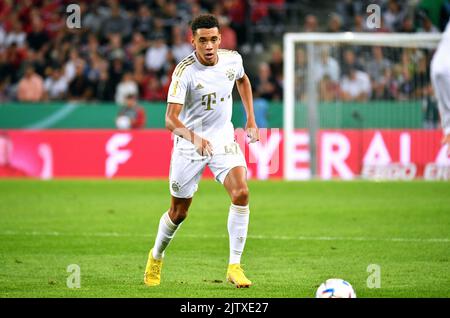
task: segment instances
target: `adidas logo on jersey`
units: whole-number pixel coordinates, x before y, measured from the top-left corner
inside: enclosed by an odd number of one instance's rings
[[[195,88],[195,90],[203,89],[204,88],[201,84],[200,82]]]

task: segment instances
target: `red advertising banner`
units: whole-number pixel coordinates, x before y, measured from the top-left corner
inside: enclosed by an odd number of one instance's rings
[[[128,178],[168,178],[172,144],[171,134],[165,130],[123,131],[115,130],[42,130],[36,131],[10,130],[0,132],[0,177],[30,177],[46,179],[59,177]],[[360,176],[378,179],[412,179],[418,177],[429,179],[450,179],[450,159],[441,143],[442,133],[437,130],[323,130],[318,133],[317,144],[317,174],[322,179],[352,179]],[[245,132],[241,129],[236,129],[236,139],[245,155],[247,161],[249,177],[257,179],[282,178],[289,171],[283,169],[284,160],[282,131],[278,129],[260,129],[260,142],[249,145]],[[311,178],[308,131],[298,129],[295,133],[293,148],[289,149],[292,179],[306,180]],[[206,170],[204,177],[212,177],[211,171]]]
[[[442,132],[438,130],[341,130],[329,131],[319,131],[317,152],[318,164],[318,173],[321,179],[339,178],[344,179],[352,179],[360,175],[367,178],[390,179],[412,179],[416,177],[424,177],[428,179],[450,179],[450,159],[447,153],[447,147],[441,144]]]

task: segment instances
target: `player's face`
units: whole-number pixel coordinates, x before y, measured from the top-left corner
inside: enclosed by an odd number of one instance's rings
[[[218,58],[217,51],[219,47],[221,40],[221,36],[217,27],[212,28],[203,28],[197,29],[195,33],[193,38],[192,43],[196,51],[197,57],[202,64],[210,66],[217,64]]]

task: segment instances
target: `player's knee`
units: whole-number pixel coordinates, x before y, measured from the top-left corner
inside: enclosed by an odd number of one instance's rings
[[[231,193],[231,199],[233,204],[238,205],[246,205],[248,204],[249,192],[248,187],[244,186],[243,186],[233,190]]]
[[[179,224],[185,220],[188,214],[188,207],[181,205],[176,205],[178,206],[171,207],[169,211],[169,216],[174,224]]]

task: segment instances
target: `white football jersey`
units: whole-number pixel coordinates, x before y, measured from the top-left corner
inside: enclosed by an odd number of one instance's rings
[[[207,66],[200,63],[196,56],[195,51],[182,60],[174,70],[168,94],[167,103],[183,104],[183,108],[179,116],[180,121],[189,129],[211,142],[215,154],[223,153],[224,146],[234,141],[234,128],[231,121],[232,113],[232,91],[236,80],[244,77],[244,69],[241,55],[235,51],[218,49],[218,62],[213,66]],[[175,148],[190,157],[197,158],[202,158],[196,153],[194,145],[190,142],[180,137],[175,137]]]

